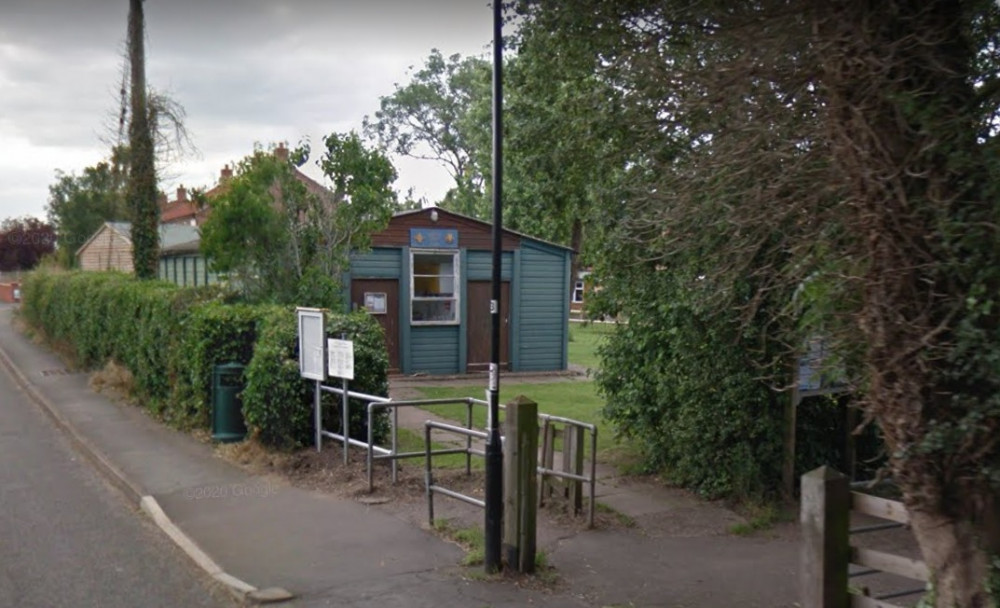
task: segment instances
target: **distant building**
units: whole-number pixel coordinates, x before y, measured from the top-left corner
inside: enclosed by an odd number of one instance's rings
[[[96,271],[115,270],[128,273],[133,273],[133,247],[131,235],[131,224],[127,222],[106,222],[77,250],[76,255],[81,270]],[[198,239],[197,227],[181,224],[161,224],[159,230],[160,245],[161,249],[170,247],[179,243],[187,242]]]
[[[386,228],[372,235],[372,250],[352,256],[346,288],[352,308],[367,310],[383,325],[391,371],[407,374],[452,374],[488,370],[491,347],[492,251],[492,224],[434,207],[397,213]],[[550,371],[567,369],[571,249],[504,229],[502,236],[500,368],[515,371]]]

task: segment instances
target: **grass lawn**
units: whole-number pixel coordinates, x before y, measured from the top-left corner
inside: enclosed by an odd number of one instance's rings
[[[424,435],[405,428],[399,428],[397,437],[399,452],[418,452],[425,450]],[[432,456],[432,464],[434,468],[464,469],[466,462],[466,454],[445,454]],[[484,470],[484,458],[473,455],[470,460],[472,470]],[[413,459],[400,461],[415,466],[424,467],[425,459]],[[432,450],[455,447],[432,442]],[[457,440],[462,438],[456,435]]]
[[[542,384],[534,383],[508,384],[501,383],[500,402],[505,403],[519,395],[524,395],[539,403],[539,412],[595,424],[598,428],[598,452],[615,446],[611,428],[601,419],[600,412],[604,404],[598,395],[594,383],[590,381],[556,381]],[[464,386],[438,386],[434,387],[422,387],[418,390],[427,398],[456,398],[472,397],[485,400],[484,387]],[[466,413],[465,405],[453,405],[431,406],[424,408],[442,417],[464,424]],[[486,427],[486,406],[476,406],[473,410],[475,427],[481,429]]]
[[[603,337],[613,332],[615,328],[615,324],[605,323],[586,323],[570,322],[570,338],[568,346],[568,357],[570,363],[583,366],[589,369],[599,369],[600,363],[596,350]]]

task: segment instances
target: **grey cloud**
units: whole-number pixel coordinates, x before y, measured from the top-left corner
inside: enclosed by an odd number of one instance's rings
[[[251,153],[253,143],[310,137],[318,150],[323,134],[360,127],[361,118],[377,109],[379,96],[391,94],[393,83],[406,81],[406,67],[420,65],[432,47],[447,53],[479,54],[486,52],[491,34],[491,16],[486,0],[371,0],[367,2],[323,0],[146,0],[148,82],[186,107],[188,128],[203,156],[163,171],[195,185],[209,185],[222,165]],[[48,154],[32,153],[33,162],[50,162],[24,174],[32,177],[15,185],[9,177],[16,172],[0,165],[0,214],[27,196],[41,213],[55,168],[77,172],[95,160],[87,155],[74,157],[72,151],[99,148],[118,107],[118,91],[128,0],[5,0],[0,23],[0,137],[25,138],[31,147],[68,150],[47,161]],[[79,158],[79,165],[66,164],[66,158]]]

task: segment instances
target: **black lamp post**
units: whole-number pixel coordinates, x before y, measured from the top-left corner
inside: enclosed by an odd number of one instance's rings
[[[499,427],[499,384],[501,309],[502,178],[502,0],[493,0],[493,101],[492,216],[492,290],[490,310],[492,324],[491,355],[489,370],[488,401],[489,407],[488,436],[485,459],[485,530],[484,565],[487,573],[497,572],[501,567],[501,545],[503,518],[502,448]]]

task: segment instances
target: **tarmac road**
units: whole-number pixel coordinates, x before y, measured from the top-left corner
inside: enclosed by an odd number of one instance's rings
[[[130,507],[118,491],[104,481],[75,451],[37,406],[17,387],[5,370],[0,369],[0,608],[99,607],[103,608],[168,607],[222,607],[234,605],[225,591],[216,585],[209,586],[207,579],[142,514]]]

